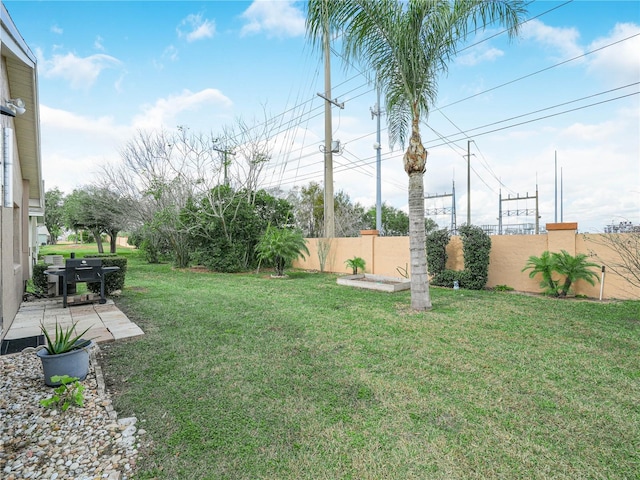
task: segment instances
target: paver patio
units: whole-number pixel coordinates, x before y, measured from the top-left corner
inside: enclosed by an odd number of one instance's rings
[[[41,335],[40,326],[42,322],[49,331],[54,330],[57,321],[63,328],[77,322],[78,333],[89,327],[86,337],[90,338],[99,343],[140,336],[145,333],[135,323],[131,322],[125,314],[117,308],[113,300],[107,298],[107,303],[103,304],[96,303],[72,306],[63,309],[62,298],[54,298],[27,302],[23,302],[11,326],[4,339],[11,340],[26,338]]]

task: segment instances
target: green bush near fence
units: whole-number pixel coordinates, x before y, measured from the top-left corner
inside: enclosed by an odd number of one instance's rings
[[[90,255],[86,255],[85,258],[100,258],[104,267],[118,266],[120,269],[107,275],[105,279],[105,294],[109,295],[118,290],[122,290],[124,287],[127,268],[127,258],[116,256],[112,254],[94,254]],[[89,283],[87,285],[89,290],[94,293],[100,293],[100,283]]]
[[[44,272],[51,266],[44,263],[38,263],[33,266],[33,273],[32,280],[35,291],[39,294],[47,294],[48,290],[48,276]]]

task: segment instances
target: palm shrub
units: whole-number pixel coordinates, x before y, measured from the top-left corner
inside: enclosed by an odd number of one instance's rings
[[[284,228],[279,228],[269,225],[256,246],[256,251],[259,261],[274,267],[277,276],[284,276],[284,272],[286,265],[299,257],[305,258],[304,254],[309,255],[309,251],[306,245],[306,242],[301,231]]]
[[[362,269],[360,270],[364,272],[365,268],[366,265],[365,260],[360,257],[355,257],[354,255],[354,258],[346,260],[345,263],[347,267],[352,269],[353,274],[355,275],[358,273],[358,269]]]
[[[585,254],[579,254],[574,257],[565,250],[561,250],[561,253],[545,251],[540,257],[530,256],[522,271],[531,270],[528,277],[533,278],[538,274],[542,275],[540,286],[544,289],[544,293],[556,296],[563,297],[567,295],[572,284],[576,281],[582,279],[593,285],[598,277],[596,273],[589,269],[593,267],[598,267],[600,266],[587,260],[588,256]],[[554,273],[564,276],[564,282],[553,278]]]
[[[599,265],[588,261],[586,254],[579,254],[574,257],[564,250],[559,253],[553,253],[554,264],[554,268],[557,273],[566,276],[559,293],[559,296],[565,297],[569,291],[571,284],[580,279],[587,281],[591,286],[595,285],[595,279],[599,279],[596,273],[588,269],[594,267],[599,267]]]
[[[545,251],[539,257],[531,255],[522,271],[530,270],[529,274],[529,278],[534,278],[536,275],[541,274],[542,278],[539,284],[545,294],[553,295],[557,296],[558,280],[553,279],[554,267],[554,259],[549,251]]]

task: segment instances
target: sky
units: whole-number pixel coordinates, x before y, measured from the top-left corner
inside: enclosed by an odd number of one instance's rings
[[[323,55],[305,37],[305,1],[22,1],[3,1],[20,33],[38,59],[42,165],[46,191],[56,187],[67,193],[93,182],[103,166],[121,163],[121,150],[140,131],[152,132],[187,127],[190,132],[217,135],[240,119],[250,124],[268,119],[270,161],[262,172],[261,187],[285,190],[323,181],[324,101],[317,93],[324,92]],[[520,35],[510,41],[498,26],[492,26],[465,41],[438,82],[438,97],[426,120],[421,123],[422,138],[429,154],[424,179],[427,210],[448,212],[431,217],[443,227],[451,224],[452,194],[455,188],[456,224],[497,225],[501,206],[503,229],[518,231],[517,224],[534,224],[534,215],[514,215],[534,211],[537,190],[541,228],[556,221],[577,222],[580,232],[602,232],[607,225],[628,221],[640,223],[640,1],[532,1]],[[333,138],[340,141],[341,152],[334,156],[334,187],[368,209],[376,204],[376,122],[371,113],[377,97],[363,66],[345,64],[337,38],[331,59],[332,97],[345,106],[332,108]],[[381,198],[386,204],[407,211],[408,178],[402,166],[403,145],[389,145],[385,112],[381,112]]]

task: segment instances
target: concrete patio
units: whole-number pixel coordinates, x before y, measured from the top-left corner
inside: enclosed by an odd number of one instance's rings
[[[117,307],[110,298],[105,304],[93,303],[67,307],[63,309],[61,297],[56,298],[23,302],[15,319],[4,338],[7,341],[32,337],[42,334],[40,327],[42,322],[51,333],[55,330],[56,322],[64,327],[77,322],[76,331],[80,333],[87,328],[91,328],[83,337],[90,338],[99,343],[141,336],[145,333],[123,313]]]

